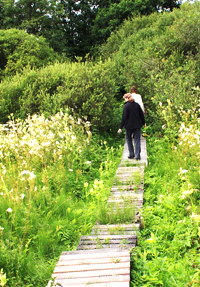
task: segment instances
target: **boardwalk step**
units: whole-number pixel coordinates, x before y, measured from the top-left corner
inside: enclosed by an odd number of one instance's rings
[[[62,253],[53,273],[53,276],[55,279],[54,287],[57,282],[63,287],[70,286],[90,286],[104,287],[108,286],[113,287],[128,287],[130,280],[130,252],[126,250],[115,249],[109,249],[105,248],[100,250],[91,250],[64,252]]]
[[[137,192],[141,190],[143,191],[143,184],[138,185],[140,186],[128,185],[116,185],[112,186],[111,191],[111,192],[116,191],[122,191],[120,192],[128,191],[132,191]]]
[[[88,236],[82,236],[78,246],[77,249],[78,250],[98,249],[103,248],[129,248],[129,249],[136,246],[137,237],[136,233],[132,235],[108,235]]]
[[[127,235],[135,234],[135,231],[138,230],[139,230],[139,224],[120,224],[118,225],[114,224],[112,225],[94,225],[92,230],[91,235],[115,235],[113,234],[117,235],[121,234],[122,235],[128,234]]]
[[[128,191],[114,191],[111,193],[111,197],[119,197],[121,198],[134,197],[136,198],[143,197],[143,190],[141,190],[138,192],[137,193],[132,190]]]

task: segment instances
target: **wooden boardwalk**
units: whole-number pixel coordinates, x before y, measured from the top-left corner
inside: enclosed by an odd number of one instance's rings
[[[131,249],[135,247],[137,243],[137,232],[140,228],[142,224],[142,219],[140,216],[140,210],[143,204],[143,185],[144,169],[147,164],[146,140],[141,137],[141,160],[137,161],[133,159],[128,160],[128,148],[125,142],[123,153],[122,160],[116,172],[116,174],[111,192],[107,202],[107,213],[113,213],[122,212],[119,214],[127,213],[127,210],[134,213],[128,224],[118,224],[106,225],[96,224],[93,228],[90,236],[82,236],[76,251],[62,252],[59,260],[54,270],[52,277],[54,280],[50,281],[47,287],[51,286],[74,287],[84,287],[88,286],[97,287],[130,287],[130,255]]]

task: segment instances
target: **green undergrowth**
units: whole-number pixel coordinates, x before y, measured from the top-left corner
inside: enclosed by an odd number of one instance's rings
[[[62,251],[75,250],[82,235],[90,234],[91,230],[97,219],[98,209],[105,204],[109,195],[115,173],[121,159],[122,146],[120,138],[114,142],[103,140],[96,134],[91,134],[89,122],[82,119],[75,120],[70,114],[60,112],[48,119],[43,116],[34,115],[22,121],[12,119],[5,125],[0,125],[0,211],[0,279],[6,287],[21,286],[32,286],[43,287],[47,285]]]
[[[127,198],[123,198],[123,204],[117,204],[113,202],[108,206],[104,204],[100,207],[97,219],[99,224],[114,224],[131,223],[134,221],[135,215],[135,209],[133,205],[132,199],[129,197]]]
[[[116,197],[112,193],[111,191],[110,196],[110,200],[111,200],[108,204],[102,203],[98,211],[100,211],[99,212],[97,216],[97,222],[101,224],[112,224],[133,223],[135,219],[135,215],[136,209],[134,204],[135,198],[133,195],[129,194],[129,195],[123,193],[128,191],[132,184],[134,191],[136,195],[141,183],[141,176],[139,172],[137,171],[138,172],[133,172],[131,175],[126,178],[122,179],[119,174],[114,177],[114,187],[117,187],[116,192],[120,192],[120,196]],[[121,173],[122,178],[123,177],[123,173]],[[117,201],[115,200],[121,200],[121,202]]]
[[[153,138],[148,138],[147,145],[149,160],[149,166],[145,169],[144,202],[143,213],[144,227],[139,235],[138,242],[138,246],[132,251],[131,286],[145,287],[149,286],[180,287],[185,287],[187,286],[196,287],[200,285],[200,188],[200,167],[199,132],[198,128],[192,129],[192,125],[190,122],[190,132],[186,127],[179,131],[179,137],[176,141],[176,144],[170,142],[165,135],[163,139]]]

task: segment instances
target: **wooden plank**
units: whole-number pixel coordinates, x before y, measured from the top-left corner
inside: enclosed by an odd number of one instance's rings
[[[144,200],[140,199],[137,200],[137,198],[131,198],[125,202],[125,200],[117,198],[112,198],[114,199],[110,199],[106,202],[110,204],[112,203],[119,204],[124,204],[124,208],[126,209],[127,207],[127,203],[131,204],[129,203],[135,204],[139,201],[143,202],[142,201]]]
[[[118,256],[120,257],[106,258],[101,258],[95,259],[97,258],[89,259],[77,259],[73,260],[67,259],[68,260],[62,259],[60,259],[57,264],[56,267],[61,266],[72,265],[70,266],[85,264],[99,264],[115,262],[117,263],[120,262],[120,263],[129,262],[130,260],[130,256],[128,257],[122,257]]]
[[[85,271],[83,272],[94,271],[99,271],[108,270],[112,269],[112,270],[116,269],[121,269],[126,268],[124,269],[130,268],[130,261],[128,262],[117,262],[115,263],[113,262],[101,264],[87,264],[72,266],[66,265],[68,266],[56,266],[54,270],[54,274],[59,273],[67,273]],[[122,269],[120,272],[124,273],[123,272]],[[118,271],[119,274],[119,270]]]
[[[112,232],[104,230],[105,231],[98,232],[98,230],[94,231],[93,232],[92,230],[91,235],[97,235],[101,234],[103,235],[107,235],[107,236],[111,234],[115,234],[130,235],[134,235],[135,231],[131,230],[118,231],[114,231]]]
[[[129,275],[130,277],[130,268],[125,268],[121,269],[116,269],[106,270],[90,271],[76,272],[58,273],[53,273],[52,278],[63,279],[74,279],[74,278],[78,279],[98,277],[105,276],[111,276],[109,277],[120,275]]]
[[[135,248],[136,244],[136,242],[132,242],[134,243],[126,244],[121,244],[123,243],[115,244],[109,244],[111,245],[105,244],[93,244],[89,245],[81,244],[78,245],[77,250],[84,250],[97,249],[100,250],[98,249],[108,248],[109,246],[110,249],[118,247],[119,248],[129,250],[132,248]]]
[[[62,286],[64,285],[68,286],[76,284],[86,284],[88,285],[94,283],[104,283],[119,282],[130,281],[130,274],[126,275],[120,275],[106,276],[102,276],[83,278],[59,279],[55,279],[55,283],[59,282]]]
[[[124,167],[119,166],[116,171],[116,174],[120,173],[121,171],[121,173],[125,172],[129,172],[133,173],[142,172],[144,171],[144,168],[140,168],[142,167],[139,165],[137,166],[122,166]],[[130,161],[129,162],[130,164]]]
[[[81,252],[82,251],[68,251],[62,252],[62,253],[60,258],[65,257],[67,254],[67,257],[71,259],[73,258],[77,258],[77,257],[81,259],[85,258],[94,258],[95,255],[95,258],[104,258],[105,256],[108,258],[110,258],[118,256],[130,256],[130,253],[126,251],[122,250],[119,248],[115,248],[111,250],[112,249],[107,248],[104,249],[98,251],[96,250],[85,251]]]
[[[93,229],[96,228],[98,228],[102,230],[109,229],[118,228],[125,230],[130,230],[134,228],[139,228],[139,225],[133,224],[116,224],[106,225],[102,225],[98,224],[100,225],[95,225],[94,224]]]
[[[110,197],[117,195],[122,197],[135,196],[136,196],[141,193],[136,192],[138,191],[130,190],[126,190],[122,191],[120,189],[112,191],[112,194],[111,192]]]
[[[124,239],[124,242],[123,239],[110,240],[107,242],[104,240],[96,241],[95,239],[93,240],[86,240],[88,239],[82,240],[79,244],[79,246],[84,245],[95,245],[100,247],[102,247],[98,245],[105,245],[105,246],[107,245],[108,247],[116,244],[118,245],[119,244],[127,244],[136,243],[136,238],[131,238],[133,239]]]
[[[131,224],[127,225],[123,224],[125,225],[97,225],[93,226],[93,228],[91,232],[91,235],[110,235],[119,234],[123,235],[128,234],[132,235],[137,233],[134,232],[137,230],[139,230],[140,226],[139,224]]]
[[[72,286],[70,283],[71,286],[76,287],[90,287],[88,286],[95,287],[128,287],[130,286],[130,282],[128,281],[126,282],[118,282],[104,283],[100,283],[94,284],[96,283],[89,284],[85,283],[87,284],[78,284],[78,286],[75,282]],[[53,287],[55,286],[56,287],[60,287],[58,286],[64,287],[68,287],[69,285],[64,284],[66,285],[61,285],[57,286],[53,285]],[[47,287],[51,287],[52,286],[51,284],[51,280],[48,285],[47,286]]]
[[[130,285],[130,283],[128,282],[114,282],[110,283],[100,283],[94,284],[96,283],[88,284],[82,284],[74,285],[73,283],[73,287],[91,287],[89,286],[94,287],[129,287]],[[62,287],[66,287],[70,285],[62,285]]]
[[[52,278],[61,279],[68,279],[68,280],[77,278],[76,279],[78,280],[79,279],[99,277],[107,276],[109,277],[121,275],[123,276],[125,275],[129,275],[130,277],[130,268],[128,269],[123,268],[122,272],[119,272],[119,269],[107,270],[90,271],[76,272],[70,272],[64,273],[66,272],[58,273],[54,273],[52,274]],[[112,281],[111,279],[110,281]]]
[[[118,185],[113,185],[111,189],[111,192],[116,191],[122,191],[120,192],[133,190],[138,191],[139,189],[143,189],[143,184],[139,184],[141,185],[137,186],[137,189],[134,185],[130,185],[129,184],[125,185],[121,185],[117,186]]]
[[[119,240],[124,239],[130,239],[135,238],[137,237],[136,233],[134,236],[130,235],[131,236],[126,235],[128,236],[124,235],[110,235],[109,237],[105,235],[102,235],[101,237],[101,235],[97,237],[95,236],[83,236],[82,235],[81,240],[88,239],[86,240],[92,239],[90,240],[96,239],[97,239],[97,238],[101,240],[110,239],[116,239],[114,240],[121,239]]]
[[[111,194],[113,195],[109,197],[107,201],[108,202],[114,199],[122,200],[127,201],[128,199],[133,200],[143,200],[143,194],[135,194],[135,193],[123,195],[122,193],[113,192],[115,193]]]

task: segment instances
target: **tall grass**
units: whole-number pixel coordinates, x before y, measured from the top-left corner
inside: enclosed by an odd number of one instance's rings
[[[28,117],[24,122],[10,118],[7,124],[0,126],[0,155],[1,159],[0,170],[0,268],[3,268],[2,275],[6,273],[7,281],[6,286],[45,286],[52,273],[61,251],[74,250],[78,244],[81,235],[89,233],[96,220],[96,211],[99,205],[107,199],[115,172],[120,159],[121,147],[117,149],[107,146],[107,142],[98,142],[92,135],[90,129],[90,123],[82,119],[76,120],[67,113],[60,112],[48,119],[43,116],[35,115]]]
[[[138,247],[133,251],[132,262],[132,286],[163,286],[167,287],[178,286],[188,286],[197,287],[200,283],[200,179],[200,123],[199,112],[195,109],[184,112],[180,108],[180,116],[182,121],[177,126],[174,134],[178,134],[178,138],[169,138],[169,130],[171,126],[165,128],[165,136],[160,139],[152,137],[148,139],[148,144],[149,166],[146,170],[145,175],[145,189],[144,196],[145,204],[143,210],[144,228],[141,232],[138,242]]]

